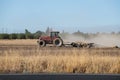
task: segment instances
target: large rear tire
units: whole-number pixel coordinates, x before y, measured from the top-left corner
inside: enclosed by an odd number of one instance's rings
[[[44,40],[40,40],[39,42],[39,46],[42,47],[46,46],[46,44]]]
[[[53,45],[57,47],[61,47],[63,44],[63,40],[59,38],[57,38],[53,40]]]

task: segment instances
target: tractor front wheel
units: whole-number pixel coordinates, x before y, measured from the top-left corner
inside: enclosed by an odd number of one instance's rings
[[[46,44],[44,40],[40,40],[39,42],[39,46],[42,47],[46,46]]]
[[[54,46],[55,46],[59,47],[63,45],[63,40],[59,38],[56,38],[56,40],[55,38],[53,42]]]

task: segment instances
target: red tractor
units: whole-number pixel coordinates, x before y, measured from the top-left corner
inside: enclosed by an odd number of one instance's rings
[[[46,36],[40,37],[38,41],[37,41],[40,47],[43,47],[47,45],[45,44],[53,44],[55,46],[59,47],[63,45],[63,41],[59,35],[59,32],[55,31],[53,32],[52,33],[51,31],[50,36]]]

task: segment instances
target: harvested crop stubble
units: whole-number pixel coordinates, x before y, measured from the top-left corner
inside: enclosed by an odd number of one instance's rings
[[[17,39],[9,40],[5,39],[7,40],[0,40],[0,45],[36,45],[36,43],[37,39]]]
[[[108,53],[111,50],[107,51],[103,50],[104,51],[98,50],[91,50],[91,51],[84,49],[79,50],[72,48],[74,49],[63,50],[63,49],[61,50],[56,48],[56,50],[54,47],[54,50],[50,48],[51,49],[39,50],[35,49],[31,51],[21,50],[16,50],[12,49],[4,51],[3,52],[0,56],[0,73],[33,73],[50,72],[59,73],[63,72],[74,73],[115,73],[120,74],[120,55],[119,51],[115,50],[116,54],[115,55],[109,54]],[[102,55],[96,53],[101,52]],[[108,54],[106,55],[105,55],[106,53]],[[26,51],[26,55],[25,53]],[[111,51],[112,52],[112,49]],[[102,53],[103,52],[105,53]]]

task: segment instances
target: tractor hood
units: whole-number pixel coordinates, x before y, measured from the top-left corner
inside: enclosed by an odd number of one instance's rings
[[[43,36],[38,39],[42,40],[50,39],[50,36]]]

